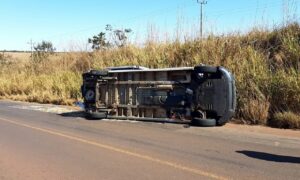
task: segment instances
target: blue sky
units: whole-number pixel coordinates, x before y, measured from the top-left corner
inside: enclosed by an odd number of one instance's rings
[[[27,43],[32,39],[35,43],[44,40],[50,40],[59,51],[85,49],[87,42],[87,38],[104,30],[105,24],[110,24],[116,28],[130,28],[134,31],[130,38],[134,42],[139,43],[145,40],[150,29],[154,30],[153,34],[160,36],[156,38],[161,40],[167,37],[171,39],[179,34],[182,36],[196,36],[199,31],[199,5],[196,0],[86,0],[25,0],[2,0],[0,3],[0,50],[29,50],[31,46]],[[234,32],[238,31],[245,32],[256,26],[273,27],[282,23],[285,16],[289,15],[291,16],[298,15],[300,11],[299,7],[300,0],[207,0],[208,2],[204,9],[204,22],[205,34],[212,32],[216,34]]]

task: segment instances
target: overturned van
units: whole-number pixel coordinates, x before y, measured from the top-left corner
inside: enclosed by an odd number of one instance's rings
[[[83,84],[81,88],[87,118],[94,119],[112,119],[133,120],[152,121],[182,123],[188,123],[198,126],[219,126],[223,125],[233,117],[235,111],[236,101],[235,82],[233,77],[229,71],[222,67],[217,67],[200,65],[195,67],[166,68],[158,69],[153,69],[137,66],[131,66],[113,67],[102,70],[91,70],[83,74]]]

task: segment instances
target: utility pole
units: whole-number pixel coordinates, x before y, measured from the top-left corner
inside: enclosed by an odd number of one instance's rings
[[[34,44],[31,38],[30,41],[26,44],[30,44],[31,52],[31,59],[33,62],[33,48]]]
[[[207,3],[207,1],[205,0],[197,0],[197,3],[201,4],[200,5],[200,36],[202,40],[203,34],[203,5],[206,5]]]

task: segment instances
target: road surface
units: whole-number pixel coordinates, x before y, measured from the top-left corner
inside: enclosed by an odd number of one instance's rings
[[[300,179],[300,131],[280,130],[262,127],[252,127],[229,124],[223,127],[208,128],[186,127],[182,125],[125,121],[93,121],[82,118],[81,113],[71,112],[63,107],[6,101],[0,101],[0,179],[31,179],[152,179],[198,179]]]

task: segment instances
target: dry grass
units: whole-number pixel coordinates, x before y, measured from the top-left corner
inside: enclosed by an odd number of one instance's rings
[[[212,35],[201,41],[197,40],[188,40],[184,42],[155,43],[154,41],[150,41],[145,47],[138,47],[134,45],[129,45],[122,48],[90,53],[86,52],[80,53],[60,53],[52,55],[38,63],[26,60],[20,62],[10,61],[9,62],[0,60],[0,96],[14,99],[47,103],[70,104],[80,98],[81,73],[91,68],[102,68],[110,66],[129,65],[140,65],[154,68],[161,67],[193,66],[202,63],[212,65],[221,65],[229,69],[235,75],[238,94],[238,106],[236,118],[245,121],[250,124],[268,124],[268,122],[277,112],[290,111],[296,114],[300,114],[300,27],[298,23],[292,23],[285,27],[279,27],[272,31],[257,30],[256,29],[245,35],[235,34],[219,36]],[[2,59],[9,59],[7,56]]]
[[[263,125],[267,124],[267,123],[269,112],[270,103],[266,100],[262,101],[263,100],[250,99],[248,103],[247,101],[247,106],[244,106],[241,110],[243,114],[244,119],[247,119],[247,123],[250,124],[258,124]]]
[[[19,60],[24,60],[26,61],[30,59],[31,55],[31,53],[25,52],[5,52],[6,55],[10,56],[14,59]]]
[[[288,129],[300,129],[300,115],[298,115],[292,112],[277,112],[279,113],[275,113],[273,118],[270,120],[269,124],[274,127],[276,127]]]

